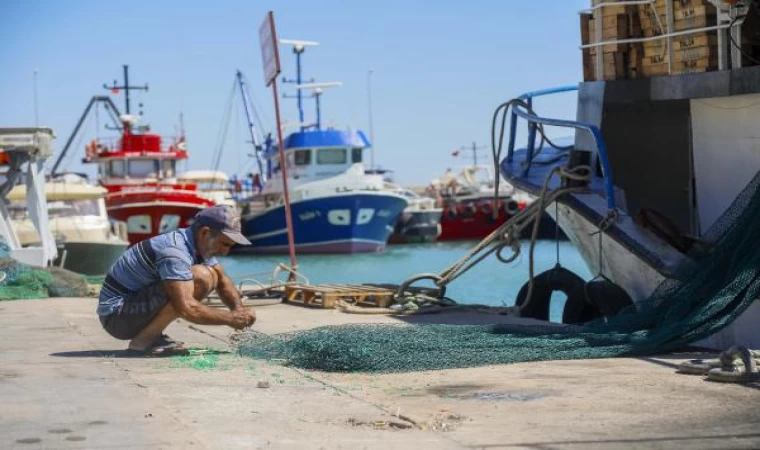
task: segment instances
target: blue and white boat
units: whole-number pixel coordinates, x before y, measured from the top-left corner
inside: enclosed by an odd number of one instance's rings
[[[293,44],[297,60],[298,105],[300,116],[300,130],[289,134],[283,142],[287,167],[288,185],[293,224],[294,241],[297,253],[350,253],[383,251],[399,216],[407,205],[407,199],[402,195],[384,190],[384,181],[381,174],[366,174],[362,154],[372,145],[361,131],[322,128],[319,116],[319,98],[324,87],[332,86],[336,83],[301,85],[300,56],[304,48],[304,41],[286,41]],[[239,250],[255,253],[288,253],[288,241],[284,203],[284,192],[277,146],[264,145],[259,153],[262,188],[255,200],[243,206],[242,231],[253,245]],[[313,124],[303,124],[303,89],[311,89],[317,105],[317,121]]]

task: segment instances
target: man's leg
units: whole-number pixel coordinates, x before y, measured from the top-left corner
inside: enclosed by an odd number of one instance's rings
[[[146,350],[160,337],[164,329],[173,321],[179,317],[172,305],[171,302],[167,302],[146,327],[141,330],[129,343],[128,348],[141,351]],[[204,299],[212,292],[216,289],[217,279],[215,272],[205,265],[195,265],[190,268],[193,274],[194,287],[194,291],[193,295],[196,300],[200,301]]]

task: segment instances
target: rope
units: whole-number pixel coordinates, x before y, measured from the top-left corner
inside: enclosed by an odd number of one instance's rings
[[[509,219],[486,237],[461,259],[443,271],[437,276],[436,285],[441,286],[448,284],[465,273],[475,265],[493,252],[499,252],[507,246],[511,246],[514,252],[513,256],[507,259],[501,258],[502,262],[512,262],[519,254],[519,243],[517,237],[521,231],[532,223],[534,224],[531,239],[531,278],[533,269],[533,256],[534,244],[537,239],[540,223],[540,218],[547,206],[565,194],[571,193],[586,192],[587,188],[560,188],[549,192],[548,185],[552,176],[559,172],[560,176],[570,180],[589,181],[591,171],[588,166],[579,166],[569,170],[563,167],[555,167],[546,177],[539,199]],[[484,254],[480,256],[471,264],[464,267],[473,257],[498,240],[500,242]]]

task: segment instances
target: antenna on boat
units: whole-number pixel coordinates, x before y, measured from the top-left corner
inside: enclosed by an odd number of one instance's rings
[[[125,90],[125,114],[130,116],[130,103],[129,90],[141,90],[148,91],[149,87],[147,83],[143,86],[130,86],[129,83],[128,65],[123,65],[124,77],[124,84],[121,86],[117,86],[116,80],[114,80],[112,85],[110,86],[103,84],[103,88],[110,90],[114,94],[118,94],[120,90]]]
[[[302,79],[301,56],[307,47],[314,46],[318,46],[319,42],[312,41],[288,39],[279,39],[278,42],[283,45],[291,45],[293,53],[296,55],[296,80],[289,80],[284,77],[282,78],[283,83],[294,83],[299,87],[302,83]],[[303,100],[302,94],[299,89],[296,98],[297,96],[297,101],[299,113],[299,120],[302,125],[302,131],[304,128],[303,123],[304,123]]]
[[[315,83],[300,84],[295,86],[299,93],[299,97],[302,90],[311,89],[312,93],[310,97],[315,98],[316,106],[316,123],[315,125],[316,129],[320,129],[321,125],[321,121],[320,98],[323,93],[323,89],[333,87],[341,87],[343,82],[319,82]]]

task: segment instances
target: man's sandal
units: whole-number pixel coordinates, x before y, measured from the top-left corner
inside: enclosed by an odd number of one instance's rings
[[[129,349],[125,352],[129,356],[156,357],[182,356],[186,356],[190,354],[190,349],[186,347],[184,343],[174,340],[163,333],[153,344],[152,346],[144,350]]]

